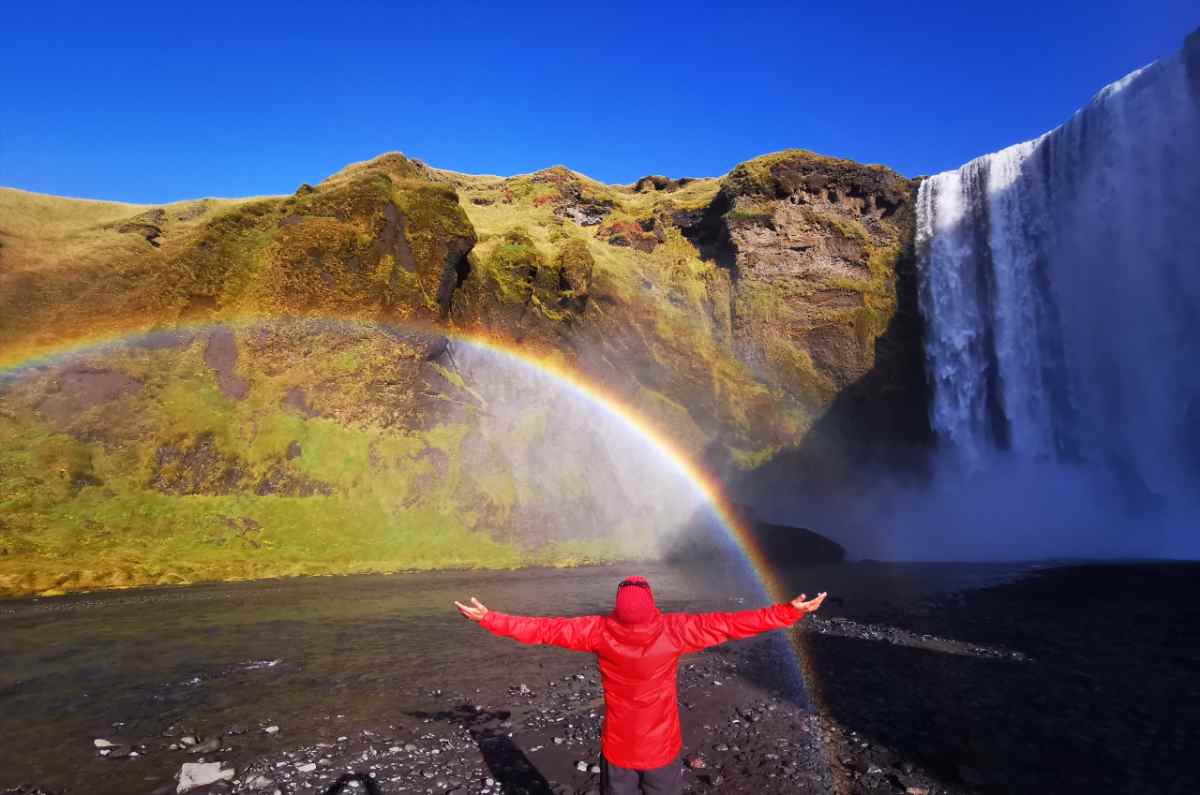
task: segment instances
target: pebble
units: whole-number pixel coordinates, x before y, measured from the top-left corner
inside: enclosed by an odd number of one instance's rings
[[[212,753],[221,749],[221,742],[219,738],[212,738],[204,742],[193,746],[189,749],[189,753],[194,754],[199,754]]]
[[[588,772],[589,766],[587,762],[583,761],[578,761],[575,766],[579,772]]]
[[[297,770],[303,773],[307,773],[315,771],[317,767],[316,763],[309,762],[297,766]]]
[[[263,731],[268,734],[275,734],[280,731],[280,727],[277,725],[271,725],[266,727]]]

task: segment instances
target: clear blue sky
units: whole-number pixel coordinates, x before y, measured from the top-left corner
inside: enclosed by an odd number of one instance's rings
[[[1196,0],[948,3],[849,2],[761,4],[751,9],[706,10],[702,4],[612,7],[599,3],[557,3],[502,10],[499,3],[298,3],[271,5],[160,1],[144,5],[31,3],[7,5],[0,37],[0,185],[74,196],[156,202],[192,197],[291,192],[301,182],[318,180],[349,162],[397,149],[437,166],[470,172],[513,174],[562,163],[608,182],[629,182],[644,174],[714,175],[751,156],[792,146],[887,165],[912,176],[952,168],[972,157],[1035,136],[1061,122],[1105,83],[1176,49],[1200,20]]]

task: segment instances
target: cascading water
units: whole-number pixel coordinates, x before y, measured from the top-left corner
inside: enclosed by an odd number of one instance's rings
[[[1194,517],[1200,474],[1200,31],[1191,35],[1182,51],[1109,85],[1060,128],[925,180],[919,189],[917,233],[921,308],[926,320],[926,355],[933,386],[932,422],[940,440],[961,467],[983,473],[1001,459],[1098,474],[1091,486],[1119,484],[1123,505]],[[1188,529],[1186,542],[1176,522],[1161,540],[1162,551],[1175,555],[1194,533]]]

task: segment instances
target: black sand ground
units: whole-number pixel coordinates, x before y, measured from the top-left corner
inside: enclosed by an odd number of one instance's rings
[[[834,597],[801,634],[808,664],[808,694],[796,688],[789,648],[777,637],[736,643],[686,659],[681,672],[687,791],[698,793],[1200,793],[1200,601],[1200,564],[1089,565],[1038,569],[967,567],[897,567],[879,563],[792,571],[788,579],[830,590]],[[470,633],[478,628],[431,622],[419,642],[474,645],[448,658],[424,650],[405,657],[402,636],[382,637],[378,624],[350,616],[311,637],[265,615],[251,625],[252,633],[274,633],[279,656],[249,664],[204,667],[196,680],[96,693],[71,701],[68,680],[31,676],[0,689],[0,793],[174,793],[174,774],[183,762],[218,761],[235,771],[235,781],[192,792],[588,793],[594,790],[602,701],[595,668],[585,656],[527,648]],[[0,630],[29,639],[55,630],[42,605],[0,612]],[[537,590],[593,588],[619,574],[604,569],[537,582]],[[344,651],[316,658],[297,648],[314,637],[344,639]],[[213,630],[213,658],[245,656],[237,638]],[[262,591],[219,588],[209,595],[265,602]],[[81,715],[16,714],[50,703]],[[79,654],[79,635],[68,635],[54,654]],[[27,688],[63,688],[63,699],[52,703]],[[694,576],[656,573],[679,592]],[[116,624],[114,644],[138,642],[139,635]],[[366,592],[349,587],[346,599],[361,603]],[[97,737],[115,744],[105,755],[93,745]],[[363,632],[378,644],[363,652]],[[501,591],[502,575],[484,589]],[[731,591],[717,576],[708,584]]]

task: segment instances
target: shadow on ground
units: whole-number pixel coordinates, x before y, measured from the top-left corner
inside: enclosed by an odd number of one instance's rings
[[[411,717],[459,726],[468,732],[479,748],[490,774],[501,786],[501,791],[515,795],[553,795],[553,790],[546,779],[508,735],[512,728],[509,712],[504,710],[484,710],[465,704],[452,709],[433,712],[410,712]]]
[[[970,791],[1005,793],[1195,793],[1199,787],[1195,761],[1200,742],[1200,564],[1086,565],[1042,571],[1019,581],[949,596],[906,615],[883,619],[909,632],[1020,652],[1027,660],[999,659],[957,651],[936,651],[937,642],[916,647],[883,640],[811,633],[806,640],[829,717],[866,738],[884,754],[915,761],[943,780]],[[848,774],[865,791],[874,791],[862,757],[848,762]]]
[[[362,785],[362,790],[369,795],[382,795],[382,791],[371,775],[364,773],[358,772],[345,774],[340,777],[324,791],[324,795],[336,795],[348,789],[354,792],[358,791],[354,784],[357,783]]]

